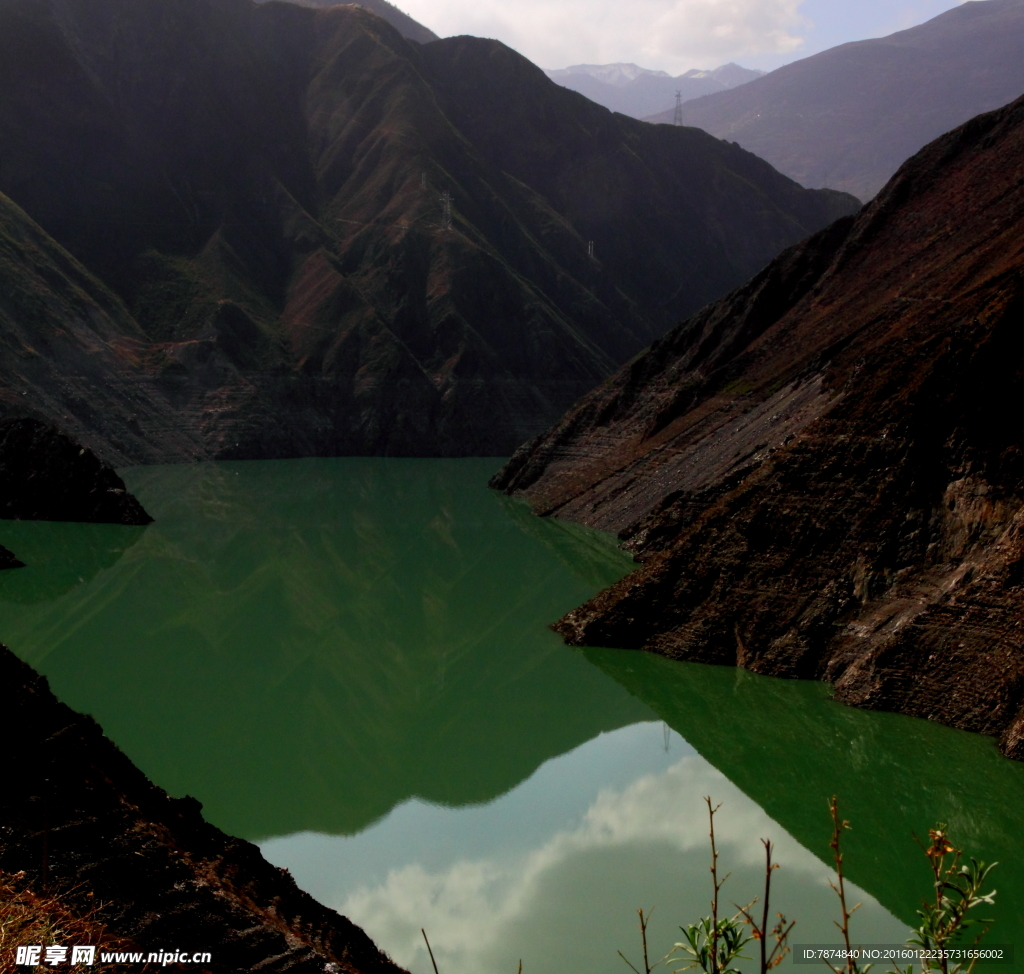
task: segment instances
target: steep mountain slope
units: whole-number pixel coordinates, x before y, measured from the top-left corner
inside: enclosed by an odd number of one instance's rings
[[[736,664],[767,674],[830,679],[840,699],[862,706],[901,711],[1000,737],[1004,753],[1024,759],[1023,496],[1024,452],[1016,405],[1024,391],[1024,98],[939,138],[908,162],[870,205],[783,254],[751,282],[677,328],[575,407],[559,425],[516,455],[494,484],[529,497],[538,511],[617,530],[646,561],[645,566],[562,620],[557,627],[572,643],[647,648],[672,657]]]
[[[8,749],[7,764],[11,780],[0,795],[0,818],[4,825],[0,870],[57,896],[118,936],[130,938],[144,953],[163,951],[207,952],[213,957],[201,970],[214,974],[255,971],[321,974],[325,971],[374,974],[403,974],[358,927],[297,888],[286,871],[272,867],[250,843],[229,837],[204,821],[194,798],[173,799],[153,784],[109,741],[91,718],[75,713],[53,697],[45,680],[0,644],[0,731],[19,746]]]
[[[388,0],[360,0],[359,5],[373,12],[391,24],[403,37],[421,44],[428,43],[439,39],[438,35],[415,20]],[[302,6],[315,7],[327,7],[336,6],[335,0],[287,0]],[[256,0],[256,2],[267,2],[267,0]]]
[[[713,93],[727,90],[753,80],[763,75],[763,71],[746,69],[732,62],[709,71],[694,69],[676,77],[669,76],[666,72],[656,72],[637,69],[633,77],[621,73],[617,75],[599,73],[599,68],[636,68],[636,65],[580,65],[545,73],[558,84],[582,94],[591,100],[612,110],[637,118],[644,118],[665,110],[669,112],[668,121],[672,120],[677,91],[685,102]]]
[[[170,402],[175,436],[198,438],[208,455],[226,457],[361,453],[454,455],[508,452],[668,326],[741,281],[779,251],[853,206],[843,194],[805,191],[744,151],[692,130],[661,130],[614,116],[548,81],[541,71],[496,42],[457,37],[419,47],[369,11],[353,5],[319,9],[244,0],[161,0],[139,5],[120,0],[13,0],[0,8],[0,142],[0,188],[120,298],[121,332],[135,336],[137,362],[125,366],[122,399]],[[183,441],[152,446],[168,459],[194,453]],[[93,403],[84,394],[82,408],[64,411],[83,426]],[[453,224],[446,229],[441,195],[449,197]]]
[[[34,419],[0,420],[0,518],[22,520],[76,521],[142,526],[154,520],[129,491],[115,471],[101,463],[91,451],[64,434]]]
[[[691,102],[683,107],[683,121],[747,148],[805,186],[828,186],[845,190],[866,201],[875,195],[903,161],[935,137],[981,112],[992,110],[1024,93],[1024,2],[1020,0],[971,0],[921,25],[883,38],[845,44],[785,66],[747,85]],[[670,123],[674,115],[670,109],[647,120]]]
[[[202,454],[199,438],[176,414],[169,401],[143,379],[142,364],[149,341],[118,297],[0,193],[0,414],[10,417],[27,416],[48,419],[113,464],[152,461],[169,456],[183,458]]]

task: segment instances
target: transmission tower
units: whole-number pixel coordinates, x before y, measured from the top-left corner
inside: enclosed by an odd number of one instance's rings
[[[682,126],[682,94],[681,90],[677,90],[674,114],[673,125]]]
[[[589,240],[587,246],[587,253],[588,257],[593,258],[594,254],[594,240]]]
[[[450,193],[446,190],[439,198],[442,205],[443,211],[442,215],[441,228],[445,230],[450,230],[452,225],[451,204],[452,198]]]

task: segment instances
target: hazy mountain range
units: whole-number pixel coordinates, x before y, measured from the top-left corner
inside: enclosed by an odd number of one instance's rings
[[[928,142],[979,113],[995,109],[1024,93],[1024,2],[1020,0],[976,0],[957,6],[922,25],[881,38],[848,43],[787,65],[741,87],[689,102],[683,108],[683,122],[740,144],[806,186],[827,186],[842,189],[865,201],[875,195],[903,161]],[[668,106],[649,121],[672,123],[674,111]]]
[[[732,63],[710,70],[693,69],[675,78],[664,71],[645,69],[631,63],[617,63],[602,65],[575,65],[564,69],[546,70],[546,74],[560,85],[579,92],[591,100],[612,110],[637,118],[642,118],[666,109],[674,112],[677,91],[684,102],[741,85],[762,76],[764,71],[747,69]]]
[[[0,201],[0,310],[7,338],[0,350],[0,398],[4,412],[54,421],[109,460],[352,454],[502,455],[541,430],[581,395],[672,324],[742,282],[779,251],[857,205],[842,193],[805,190],[751,154],[696,130],[652,126],[614,114],[551,82],[540,69],[497,42],[461,36],[419,45],[363,6],[320,9],[244,0],[77,0],[20,0],[0,6],[0,191],[14,202]]]

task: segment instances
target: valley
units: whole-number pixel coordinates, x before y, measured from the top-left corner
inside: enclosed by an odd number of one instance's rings
[[[929,890],[928,863],[914,839],[944,821],[958,849],[999,865],[987,944],[1011,945],[1021,929],[1019,835],[1024,746],[1024,447],[1015,419],[1024,384],[1024,117],[1021,0],[974,0],[899,33],[845,44],[764,74],[731,63],[678,76],[637,67],[642,51],[546,72],[496,38],[438,34],[386,0],[337,5],[323,0],[0,0],[0,714],[12,759],[0,802],[0,970],[32,966],[27,951],[87,937],[144,951],[197,950],[205,974],[257,971],[321,974],[611,974],[639,950],[636,907],[657,908],[648,944],[661,957],[708,908],[707,795],[724,803],[716,823],[733,899],[763,884],[763,837],[778,844],[772,905],[800,924],[792,945],[836,938],[829,799],[854,826],[843,847],[860,943],[903,943]],[[679,89],[683,121],[643,113]]]

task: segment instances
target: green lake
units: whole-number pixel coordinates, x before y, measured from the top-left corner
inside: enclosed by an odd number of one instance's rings
[[[707,912],[710,889],[705,794],[722,803],[716,822],[728,903],[747,904],[762,886],[762,836],[777,843],[773,908],[798,921],[792,943],[835,943],[838,908],[830,888],[828,798],[835,793],[852,828],[845,836],[847,874],[856,888],[855,940],[875,944],[901,942],[928,887],[926,859],[913,840],[941,820],[968,854],[998,862],[991,943],[1013,944],[1024,927],[1024,766],[999,757],[993,741],[896,715],[863,712],[837,705],[825,685],[775,680],[618,649],[568,649],[546,625],[632,568],[609,537],[538,517],[485,487],[500,459],[434,460],[345,458],[133,468],[123,476],[156,521],[146,528],[0,521],[0,540],[30,567],[0,573],[0,640],[47,676],[60,699],[95,718],[137,765],[172,795],[194,795],[213,824],[258,843],[269,860],[290,870],[300,886],[360,924],[398,963],[419,974],[432,971],[419,929],[426,927],[441,974],[515,974],[521,958],[524,974],[629,974],[617,950],[641,966],[636,908],[655,909],[649,929],[652,957],[662,957],[680,937],[677,926]]]

